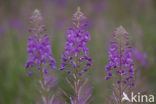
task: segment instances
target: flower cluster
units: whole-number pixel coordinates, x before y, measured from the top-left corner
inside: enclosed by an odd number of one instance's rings
[[[132,57],[131,47],[129,45],[128,33],[126,31],[121,25],[119,28],[117,28],[113,35],[114,39],[111,43],[111,47],[109,49],[109,63],[105,68],[105,69],[107,72],[108,73],[106,77],[105,78],[106,80],[110,79],[113,75],[116,75],[120,77],[118,81],[117,82],[118,84],[122,83],[127,84],[133,86],[134,86],[133,80],[134,78],[134,63]]]
[[[45,34],[44,33],[46,29],[44,25],[41,25],[42,19],[42,17],[39,11],[37,10],[35,10],[33,15],[30,19],[30,23],[36,26],[34,26],[28,31],[32,33],[33,34],[29,37],[28,41],[28,45],[27,49],[28,53],[28,60],[25,67],[28,68],[33,67],[35,66],[38,71],[42,69],[44,70],[42,70],[45,74],[49,72],[48,71],[46,67],[45,66],[46,64],[50,65],[52,69],[56,69],[55,63],[55,59],[53,58],[52,57],[51,45],[50,45],[48,36]],[[30,75],[33,73],[30,71],[29,70],[28,75]]]
[[[66,43],[65,50],[62,55],[62,63],[60,69],[60,70],[64,70],[66,68],[68,69],[67,72],[69,74],[73,73],[75,71],[71,69],[74,68],[78,68],[79,70],[78,74],[81,75],[82,75],[82,72],[84,72],[88,71],[88,67],[90,67],[91,66],[92,58],[88,57],[89,54],[87,46],[87,42],[90,40],[90,36],[88,32],[85,31],[84,26],[86,26],[86,22],[82,21],[85,19],[86,19],[82,12],[81,12],[79,7],[77,11],[73,16],[73,24],[74,24],[73,28],[69,28],[67,31]]]

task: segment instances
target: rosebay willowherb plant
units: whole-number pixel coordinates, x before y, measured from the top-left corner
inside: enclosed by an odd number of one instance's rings
[[[105,78],[107,80],[113,77],[114,76],[117,80],[117,81],[114,85],[113,83],[114,90],[113,94],[117,104],[122,104],[122,96],[123,92],[126,92],[130,87],[135,85],[133,81],[134,81],[134,65],[131,47],[130,48],[129,43],[128,32],[121,26],[116,29],[116,30],[113,34],[113,41],[111,41],[111,44],[109,50],[109,63],[106,67],[106,69],[105,69],[108,74],[107,75]]]
[[[48,36],[44,33],[46,29],[45,26],[46,25],[42,25],[43,19],[39,11],[40,10],[35,10],[31,18],[30,19],[30,23],[32,26],[29,30],[30,34],[31,32],[32,34],[33,35],[29,36],[28,43],[27,52],[28,50],[28,60],[25,67],[27,68],[31,68],[33,67],[37,69],[35,70],[28,71],[28,75],[34,74],[38,75],[40,79],[39,80],[40,88],[38,89],[40,94],[41,94],[42,99],[44,104],[52,104],[51,102],[52,99],[49,100],[49,92],[53,86],[55,86],[57,82],[56,78],[54,78],[50,77],[48,70],[47,70],[49,65],[52,69],[56,69],[55,63],[55,59],[52,56],[51,45],[50,45]]]
[[[82,89],[81,88],[81,78],[85,72],[87,72],[89,67],[91,66],[92,58],[87,56],[89,55],[89,54],[87,46],[87,42],[90,40],[90,36],[88,32],[89,31],[85,31],[85,26],[87,26],[86,18],[82,12],[81,13],[79,6],[77,10],[74,14],[73,17],[73,27],[68,29],[67,32],[66,43],[65,50],[62,55],[62,63],[60,69],[61,70],[66,70],[67,74],[72,74],[74,79],[74,86],[73,88],[75,93],[75,97],[73,98],[71,98],[71,103],[74,104],[86,104],[86,102],[87,98],[82,101],[80,92],[81,94]],[[90,96],[91,93],[87,93],[90,94],[87,96]],[[70,83],[70,82],[68,79],[67,81]],[[71,83],[70,85],[72,86]]]

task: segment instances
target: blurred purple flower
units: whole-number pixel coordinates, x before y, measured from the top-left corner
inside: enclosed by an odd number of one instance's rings
[[[118,84],[122,83],[124,84],[133,85],[135,85],[131,83],[133,83],[134,75],[134,64],[132,56],[133,56],[131,51],[132,51],[131,47],[129,45],[128,34],[126,30],[121,26],[117,28],[113,35],[114,39],[115,40],[111,42],[111,47],[109,49],[109,64],[104,68],[106,68],[106,72],[108,72],[108,75],[104,78],[107,80],[114,76],[115,75],[119,76]]]
[[[17,19],[10,19],[8,22],[9,27],[15,29],[19,31],[23,30],[25,26],[25,24],[23,24],[23,22],[21,20]]]
[[[147,55],[144,51],[144,53],[140,53],[137,49],[133,49],[132,51],[133,53],[134,59],[138,62],[144,67],[148,66],[147,65],[147,59],[146,61],[147,57]]]

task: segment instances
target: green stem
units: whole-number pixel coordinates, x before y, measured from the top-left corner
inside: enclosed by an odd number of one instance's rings
[[[78,60],[78,54],[76,57],[76,66],[75,70],[76,68],[75,77],[75,84],[76,82],[75,88],[76,102],[76,104],[79,104],[79,84],[78,79],[79,81],[78,75],[79,71],[78,73],[78,63],[79,65]],[[80,20],[78,18],[77,22],[77,26],[80,31]]]
[[[120,50],[119,54],[120,56],[120,82],[119,86],[120,100],[120,104],[122,104],[122,73],[121,75],[122,67],[122,58],[121,60],[122,54],[122,47],[121,36],[120,38],[119,48]]]
[[[48,104],[48,95],[47,86],[45,82],[43,70],[42,65],[41,68],[40,73],[41,79],[41,83],[43,86],[43,88],[41,87],[43,91],[43,94],[45,94],[46,102]]]
[[[75,84],[76,82],[75,88],[76,100],[76,104],[79,104],[79,88],[78,75],[78,56],[76,56],[76,66],[75,70],[76,68],[75,77]]]

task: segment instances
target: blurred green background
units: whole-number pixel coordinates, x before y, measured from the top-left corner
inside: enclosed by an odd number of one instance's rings
[[[108,52],[108,45],[111,38],[112,33],[117,26],[122,25],[128,31],[131,38],[132,46],[137,48],[141,52],[146,52],[147,56],[147,61],[148,65],[145,67],[140,67],[141,75],[139,80],[143,83],[143,87],[151,93],[156,94],[156,63],[156,53],[156,0],[0,0],[0,104],[35,104],[36,92],[35,87],[36,80],[34,76],[28,77],[27,75],[27,71],[25,68],[25,63],[27,59],[27,40],[29,35],[28,31],[29,25],[29,18],[33,12],[36,8],[40,10],[44,19],[48,31],[47,32],[49,36],[52,47],[53,55],[57,62],[57,67],[59,67],[61,60],[61,53],[62,53],[65,40],[64,38],[68,27],[72,25],[72,15],[76,10],[79,5],[82,11],[86,16],[89,20],[89,26],[88,28],[91,36],[91,40],[88,44],[90,55],[93,59],[93,65],[89,72],[89,82],[93,89],[93,94],[91,104],[107,104],[107,99],[111,94],[111,81],[104,81],[105,69],[105,65],[107,64]],[[59,85],[62,88],[66,86],[63,82],[66,75],[62,72],[58,71],[53,72],[57,75],[60,80]]]

